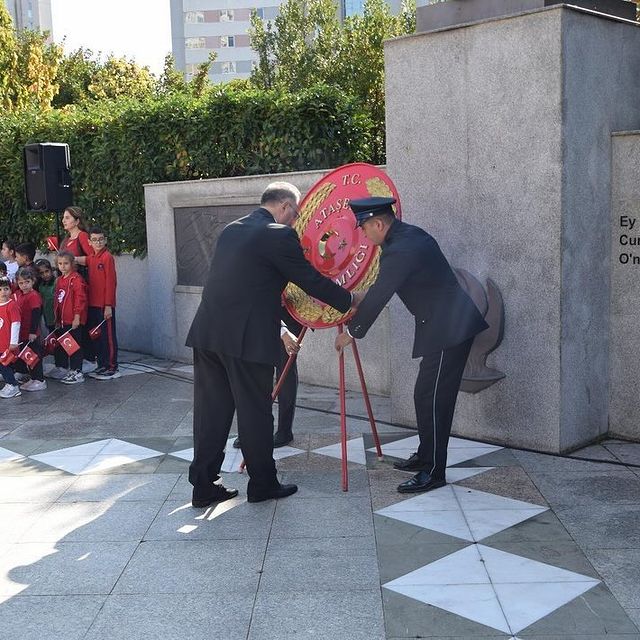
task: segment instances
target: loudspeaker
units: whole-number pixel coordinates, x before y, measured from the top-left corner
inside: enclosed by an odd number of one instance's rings
[[[29,209],[35,211],[61,212],[67,207],[73,204],[70,170],[70,157],[68,145],[63,143],[35,143],[24,146],[24,167],[26,198]]]

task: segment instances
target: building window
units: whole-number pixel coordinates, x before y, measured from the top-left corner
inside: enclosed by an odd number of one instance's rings
[[[234,10],[230,9],[222,9],[224,10],[220,10],[220,22],[227,22],[234,21]]]
[[[265,15],[264,9],[263,7],[259,7],[254,9],[256,16],[261,19],[264,19]]]
[[[344,17],[349,17],[357,15],[362,15],[364,12],[364,0],[343,0],[343,13]]]
[[[222,74],[229,74],[236,73],[236,65],[235,61],[227,61],[221,63],[221,70]]]
[[[190,37],[185,39],[185,47],[188,49],[200,49],[206,47],[206,41],[205,37]]]
[[[205,19],[204,12],[202,11],[189,11],[185,13],[185,23],[204,23]]]
[[[220,46],[223,48],[231,47],[235,47],[235,40],[234,36],[221,36],[220,41]]]

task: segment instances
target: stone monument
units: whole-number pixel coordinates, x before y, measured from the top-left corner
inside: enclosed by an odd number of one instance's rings
[[[459,435],[550,452],[568,452],[617,429],[610,422],[612,385],[621,382],[611,376],[612,233],[611,148],[612,132],[640,128],[640,29],[632,20],[596,12],[592,8],[613,7],[636,11],[633,4],[615,0],[550,6],[543,0],[515,2],[491,0],[454,0],[418,9],[418,27],[425,30],[436,15],[430,30],[386,42],[387,171],[399,189],[405,221],[423,226],[437,238],[450,262],[481,280],[492,279],[504,295],[505,327],[502,346],[491,355],[491,365],[507,376],[476,395],[461,394],[453,429]],[[411,379],[408,370],[413,325],[397,300],[390,306],[392,420],[411,425],[414,421]],[[465,12],[445,23],[440,15],[454,4]],[[640,335],[638,330],[626,343],[637,351]],[[481,14],[490,4],[493,13]]]

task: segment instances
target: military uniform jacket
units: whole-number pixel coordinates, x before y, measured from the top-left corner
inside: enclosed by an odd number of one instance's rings
[[[209,350],[256,363],[276,364],[280,357],[281,293],[288,282],[293,282],[309,294],[346,313],[352,303],[350,293],[316,271],[305,258],[296,232],[288,226],[275,223],[271,214],[266,209],[260,208],[252,213],[227,225],[220,235],[200,304],[187,338],[187,346]]]
[[[486,323],[473,302],[460,286],[456,277],[434,238],[421,228],[396,220],[388,230],[382,249],[379,275],[348,325],[349,333],[355,338],[362,338],[395,292],[415,318],[415,333],[413,351],[414,358],[457,345],[487,328]]]

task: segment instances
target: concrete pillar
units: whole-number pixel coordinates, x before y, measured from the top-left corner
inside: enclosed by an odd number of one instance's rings
[[[630,22],[563,5],[529,12],[401,38],[386,43],[387,111],[387,169],[399,190],[405,220],[423,226],[435,236],[453,265],[467,269],[482,281],[491,276],[503,293],[506,318],[504,341],[489,362],[508,377],[475,396],[461,394],[453,429],[460,435],[551,452],[565,452],[591,441],[608,432],[609,396],[611,233],[611,132],[640,128],[640,29]],[[411,376],[407,370],[413,327],[397,300],[390,308],[392,412],[395,420],[414,425]]]

